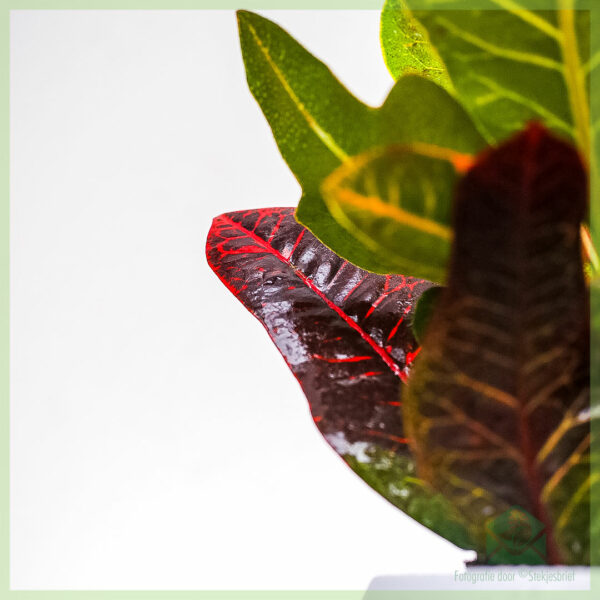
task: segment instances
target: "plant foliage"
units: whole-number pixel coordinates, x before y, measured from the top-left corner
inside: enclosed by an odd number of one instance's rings
[[[475,535],[484,533],[486,520],[518,504],[545,525],[550,562],[589,563],[589,545],[580,543],[589,528],[589,336],[586,298],[578,228],[586,210],[587,188],[585,170],[576,151],[536,125],[482,157],[461,182],[456,197],[455,228],[456,236],[447,287],[438,299],[405,399],[403,412],[419,475],[466,514]]]
[[[365,230],[350,206],[330,200],[331,213],[323,197],[321,184],[340,165],[352,166],[352,157],[374,148],[391,144],[422,144],[439,147],[449,153],[470,154],[483,148],[484,141],[465,111],[444,89],[422,77],[406,76],[398,81],[381,107],[377,109],[365,105],[352,96],[339,82],[327,67],[303,48],[277,25],[255,14],[240,10],[238,17],[242,52],[250,89],[265,114],[282,155],[301,184],[303,192],[296,213],[298,220],[338,254],[362,268],[379,273],[402,273],[439,280],[443,280],[447,247],[436,253],[436,259],[426,265],[420,257],[421,244],[418,239],[413,248],[413,236],[403,236],[404,246],[400,249],[392,238],[402,235],[406,223],[388,219],[382,226],[381,236]],[[445,188],[448,175],[447,170],[437,169],[429,176],[425,170],[421,176],[428,190]],[[447,215],[451,209],[448,191],[439,199],[436,213]],[[418,211],[428,206],[424,201],[419,208],[415,202],[418,217],[428,220],[428,214]],[[367,210],[362,213],[373,224],[373,216]],[[407,270],[407,261],[412,261],[413,267]]]
[[[590,408],[589,289],[593,290],[592,309],[598,304],[597,218],[587,227],[589,187],[597,196],[597,127],[589,126],[599,107],[589,105],[590,76],[600,62],[599,41],[589,41],[590,12],[574,0],[548,0],[541,11],[525,9],[512,0],[480,0],[481,10],[464,10],[460,0],[387,0],[380,19],[383,56],[395,82],[381,107],[369,107],[350,94],[328,68],[275,23],[248,11],[238,11],[240,41],[249,88],[269,123],[279,150],[303,189],[297,209],[263,209],[230,213],[215,219],[207,241],[207,261],[230,291],[262,322],[306,394],[315,423],[328,442],[357,474],[402,511],[461,547],[475,549],[481,562],[494,561],[486,545],[486,524],[515,504],[532,514],[544,527],[548,563],[598,564],[600,553],[590,546],[590,530],[599,532],[600,520],[591,498],[600,493],[600,477],[589,469],[597,406]],[[598,348],[592,348],[592,395],[599,388]],[[600,331],[596,310],[591,330]]]

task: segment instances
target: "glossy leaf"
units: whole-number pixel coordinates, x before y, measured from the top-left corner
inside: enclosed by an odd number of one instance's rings
[[[394,79],[398,79],[403,75],[410,73],[419,74],[430,79],[450,91],[452,86],[445,67],[432,45],[428,42],[426,34],[422,27],[410,14],[407,10],[403,0],[386,0],[381,16],[381,29],[380,34],[383,53],[386,64]]]
[[[295,221],[292,208],[273,208],[230,213],[216,217],[207,239],[207,258],[211,267],[226,286],[261,322],[299,382],[308,400],[314,422],[328,442],[357,473],[391,502],[430,527],[437,527],[458,544],[466,546],[468,537],[461,516],[448,505],[443,512],[444,499],[426,484],[417,480],[402,424],[400,396],[409,367],[418,349],[409,326],[414,301],[431,283],[397,275],[379,275],[366,272],[345,261],[324,246],[307,230]],[[426,502],[432,498],[431,512]]]
[[[532,120],[540,121],[559,135],[572,139],[587,158],[590,150],[589,97],[590,14],[588,10],[574,10],[575,3],[568,0],[545,3],[565,10],[530,10],[518,2],[499,0],[483,0],[478,7],[484,10],[452,10],[453,6],[461,7],[460,0],[406,0],[407,5],[416,9],[411,13],[426,30],[429,39],[443,60],[458,96],[475,119],[489,142],[501,140],[521,129]]]
[[[314,233],[323,243],[348,260],[367,270],[382,273],[398,272],[396,259],[388,253],[373,248],[348,232],[329,212],[322,197],[320,187],[325,177],[351,157],[376,146],[419,142],[443,146],[464,153],[476,152],[484,146],[484,141],[464,109],[444,90],[434,83],[420,76],[407,76],[397,82],[382,107],[376,109],[365,105],[350,94],[325,65],[308,52],[276,24],[253,13],[239,10],[238,19],[242,52],[249,86],[266,117],[282,155],[301,184],[303,192],[296,214],[297,219]]]
[[[348,160],[328,177],[322,185],[322,195],[331,214],[350,234],[375,252],[389,256],[396,272],[405,272],[437,282],[443,282],[452,237],[451,216],[452,195],[458,174],[466,169],[473,159],[469,156],[435,146],[434,145],[389,146],[374,149]]]
[[[589,314],[582,266],[579,227],[586,210],[587,176],[576,149],[552,136],[540,126],[533,126],[493,151],[486,152],[460,183],[456,201],[455,238],[448,283],[437,302],[405,399],[404,418],[416,459],[418,475],[454,504],[471,522],[471,534],[482,552],[485,521],[516,504],[544,523],[548,544],[547,560],[551,563],[583,564],[589,561],[590,420],[589,393]]]

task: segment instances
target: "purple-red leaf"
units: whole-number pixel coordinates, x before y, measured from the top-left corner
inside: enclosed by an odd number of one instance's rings
[[[547,555],[540,557],[550,563],[589,564],[590,485],[589,307],[581,257],[580,226],[587,204],[587,174],[576,149],[537,125],[532,125],[512,139],[482,155],[458,186],[455,202],[454,238],[448,283],[437,302],[405,398],[404,415],[420,477],[437,489],[467,517],[484,548],[487,534],[486,523],[516,505],[528,512],[545,528]],[[507,555],[494,548],[486,559],[506,562]],[[511,560],[538,560],[517,552]]]
[[[399,453],[408,452],[402,424],[400,405],[400,388],[417,349],[409,324],[409,314],[416,299],[431,283],[398,275],[378,275],[361,270],[337,256],[294,219],[294,208],[271,208],[229,213],[215,218],[207,239],[207,258],[211,267],[227,287],[263,324],[306,394],[315,423],[330,444],[343,456],[366,452],[372,445]]]
[[[408,368],[418,350],[409,325],[414,305],[420,294],[430,286],[429,282],[396,275],[376,275],[355,267],[332,252],[294,219],[294,208],[273,208],[230,213],[215,218],[207,240],[208,263],[227,287],[263,324],[305,392],[315,423],[328,442],[353,470],[381,495],[413,518],[463,548],[474,548],[463,516],[430,486],[416,477],[414,461],[409,449],[402,422],[400,398]]]

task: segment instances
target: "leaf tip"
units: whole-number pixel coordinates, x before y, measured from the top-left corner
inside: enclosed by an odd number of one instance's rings
[[[243,9],[236,10],[236,15],[238,23],[238,26],[246,25],[250,25],[254,20],[255,24],[258,21],[266,21],[266,19],[257,13]]]
[[[533,184],[531,172],[533,168],[544,169],[544,173],[556,173],[553,182],[555,186],[562,186],[563,194],[557,194],[552,200],[572,214],[573,221],[583,220],[586,206],[587,190],[587,176],[583,160],[573,143],[558,136],[538,121],[530,121],[524,129],[514,134],[498,146],[488,148],[479,154],[474,164],[460,184],[459,190],[469,186],[472,181],[486,181],[489,188],[493,188],[497,180],[512,178],[528,188]],[[525,193],[511,196],[510,202],[518,202],[531,208],[535,205],[548,202],[548,198],[540,194],[536,195]],[[569,198],[568,202],[561,200],[566,194]]]
[[[257,14],[247,10],[240,9],[236,11],[236,15],[238,27],[237,29],[241,31],[244,27],[248,28],[250,26],[253,19],[259,17]]]

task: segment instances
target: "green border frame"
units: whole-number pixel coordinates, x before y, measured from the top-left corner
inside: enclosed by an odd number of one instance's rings
[[[5,441],[0,444],[0,597],[18,600],[166,600],[208,599],[225,600],[365,600],[365,590],[325,591],[266,591],[262,590],[234,591],[200,590],[196,591],[166,590],[10,590],[10,566],[9,511],[10,411],[9,362],[10,350],[9,307],[10,245],[9,241],[10,219],[9,180],[10,159],[9,52],[11,10],[157,10],[249,9],[254,10],[281,9],[381,9],[384,0],[123,0],[2,0],[0,11],[0,27],[5,41],[0,47],[0,62],[3,66],[1,83],[0,112],[4,117],[0,130],[5,140],[5,151],[0,155],[4,163],[0,179],[4,194],[0,200],[0,228],[2,235],[0,250],[0,337],[4,342],[0,350],[0,424],[0,439]],[[600,566],[591,570],[591,589],[584,591],[488,591],[475,588],[470,590],[369,592],[368,600],[392,600],[402,599],[433,600],[444,598],[455,600],[537,600],[549,596],[554,600],[591,600],[600,596]],[[580,8],[591,10],[591,40],[600,42],[600,0],[580,0]],[[532,9],[556,8],[554,0],[519,0],[520,6]],[[452,8],[462,9],[479,9],[486,0],[462,0]],[[600,231],[600,203],[595,203],[591,211],[592,229]],[[592,111],[595,104],[594,99],[600,98],[600,76],[596,75],[591,82]],[[600,498],[591,498],[597,513]],[[598,467],[592,451],[592,469],[598,471]],[[596,347],[600,342],[594,335],[590,343]],[[600,382],[592,380],[592,389],[598,388]],[[598,407],[598,398],[593,397],[591,405]],[[594,438],[596,438],[600,424],[596,424]],[[600,539],[592,539],[592,544],[600,544]],[[600,289],[593,289],[592,293],[600,294]],[[592,115],[595,122],[600,115]]]

